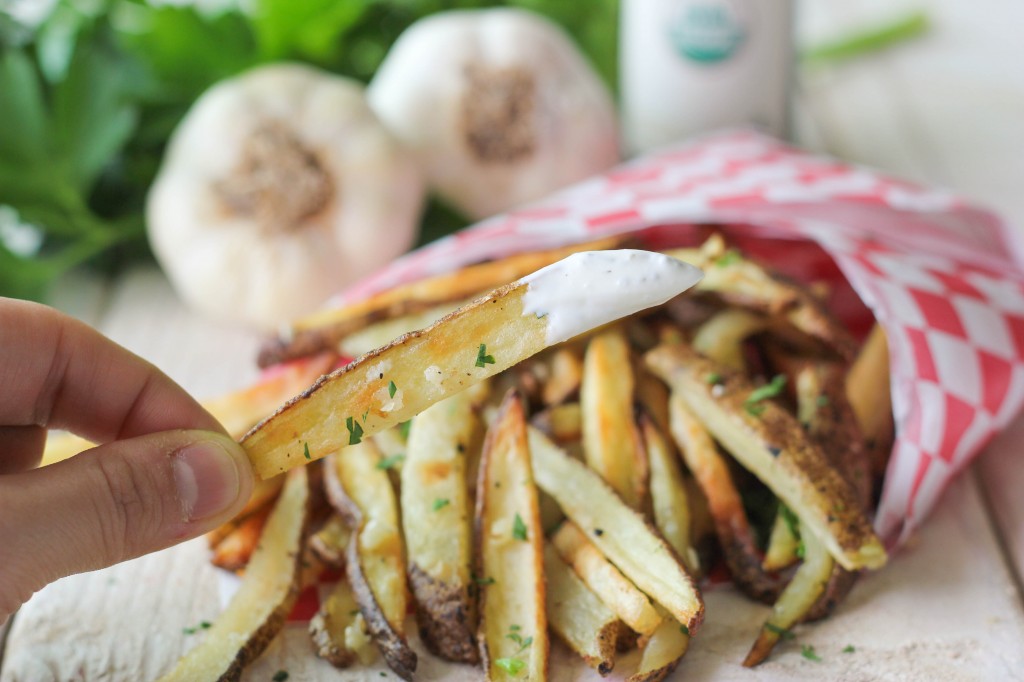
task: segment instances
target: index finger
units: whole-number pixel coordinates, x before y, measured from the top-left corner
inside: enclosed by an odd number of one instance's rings
[[[15,426],[35,425],[68,430],[96,442],[105,442],[178,428],[224,431],[214,418],[191,396],[154,366],[108,339],[87,325],[45,306],[0,297],[0,387],[0,424]]]

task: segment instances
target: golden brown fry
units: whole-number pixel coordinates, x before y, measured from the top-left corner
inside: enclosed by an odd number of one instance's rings
[[[666,254],[697,266],[704,270],[705,278],[696,286],[695,291],[713,293],[730,304],[748,308],[785,319],[797,329],[824,344],[844,359],[853,360],[858,345],[846,329],[811,292],[778,273],[761,266],[733,251],[723,252],[720,236],[709,239],[701,249],[680,249],[664,251]]]
[[[187,653],[161,680],[165,682],[193,682],[197,680],[238,680],[244,668],[262,653],[281,629],[298,595],[302,568],[303,547],[310,513],[310,490],[306,469],[299,469],[289,474],[279,499],[268,519],[260,542],[251,559],[240,587],[225,610],[209,629],[201,642]]]
[[[669,428],[669,420],[668,407],[669,393],[667,388],[663,382],[641,366],[637,370],[637,377],[636,393],[639,402],[653,420],[658,429],[663,433],[667,433]]]
[[[783,586],[778,579],[767,574],[762,568],[752,530],[725,459],[718,451],[708,432],[692,413],[682,397],[673,393],[670,402],[671,431],[688,467],[704,493],[726,563],[737,587],[751,598],[770,604],[776,600]]]
[[[258,475],[265,478],[321,457],[406,420],[431,405],[513,365],[547,346],[547,319],[531,314],[523,315],[523,297],[528,286],[518,282],[490,293],[421,331],[408,334],[321,379],[316,384],[250,431],[242,441]]]
[[[488,431],[481,461],[477,486],[475,537],[478,555],[477,573],[480,577],[480,619],[478,638],[485,675],[488,680],[514,680],[520,677],[541,682],[547,678],[549,645],[547,633],[546,598],[543,557],[543,537],[526,433],[526,422],[521,398],[515,391],[509,391],[494,423]]]
[[[690,573],[695,574],[699,572],[699,559],[691,541],[689,501],[678,458],[670,445],[649,416],[643,413],[640,417],[640,424],[650,464],[650,491],[655,525],[664,538],[681,559]]]
[[[819,537],[839,563],[848,569],[877,568],[885,563],[886,553],[859,504],[852,488],[831,466],[820,449],[809,440],[795,418],[769,400],[760,400],[752,404],[755,387],[741,376],[699,355],[684,345],[657,348],[645,356],[649,367],[665,380],[685,401],[689,409],[733,456],[772,490]]]
[[[366,441],[331,456],[324,467],[326,491],[331,502],[344,518],[353,532],[346,551],[346,575],[369,630],[389,667],[404,679],[412,679],[417,663],[417,657],[406,641],[404,626],[408,602],[402,537],[399,525],[397,501],[387,472],[378,466],[382,460],[380,452],[371,441]]]
[[[587,464],[600,474],[625,502],[636,509],[642,509],[647,496],[648,463],[636,425],[634,413],[634,381],[629,347],[622,329],[616,326],[599,333],[593,337],[588,345],[584,359],[583,380],[580,395],[583,446]]]
[[[573,570],[592,592],[628,626],[642,635],[650,635],[655,631],[662,619],[649,599],[613,565],[573,522],[567,520],[552,537],[552,542],[559,555]]]
[[[211,559],[212,564],[228,571],[237,572],[245,568],[258,544],[266,522],[271,510],[271,504],[251,514],[241,521],[237,527],[216,544]]]
[[[767,323],[764,317],[742,309],[730,308],[718,313],[699,327],[694,335],[692,343],[694,350],[732,369],[741,371],[747,366],[743,356],[743,341],[748,337],[764,329]]]
[[[889,358],[885,333],[881,326],[876,323],[851,368],[846,380],[847,396],[866,440],[874,475],[880,477],[884,475],[890,453],[894,429],[890,382]]]
[[[579,440],[581,436],[582,418],[580,403],[565,403],[556,405],[536,414],[531,421],[532,424],[558,443],[565,443]]]
[[[547,586],[547,616],[550,627],[571,649],[581,656],[587,665],[595,669],[603,676],[609,674],[614,667],[617,641],[624,624],[587,586],[562,559],[551,544],[546,544],[544,552],[544,569]]]
[[[765,555],[762,566],[766,572],[779,571],[795,563],[798,559],[799,538],[794,531],[793,522],[785,517],[786,512],[779,510],[774,521],[765,551]]]
[[[418,312],[446,303],[471,297],[489,289],[499,287],[579,251],[622,248],[628,239],[621,237],[611,237],[595,241],[551,250],[516,255],[503,259],[466,267],[457,271],[402,285],[339,309],[323,311],[297,321],[285,337],[268,341],[260,351],[258,364],[263,367],[336,347],[340,340],[372,323]]]
[[[593,470],[566,454],[536,429],[529,428],[529,440],[535,479],[539,487],[554,498],[566,514],[598,548],[632,583],[662,606],[694,634],[703,620],[704,606],[700,594],[690,577],[671,549],[659,535],[650,528],[642,515],[628,507]]]
[[[474,397],[471,391],[464,391],[432,406],[416,417],[410,430],[406,459],[402,468],[401,504],[403,528],[407,544],[407,559],[410,581],[421,637],[429,650],[447,660],[474,663],[479,661],[475,636],[475,609],[471,599],[471,505],[466,484],[466,452],[478,439],[481,425],[474,411]]]
[[[582,381],[583,365],[578,350],[570,346],[560,346],[551,353],[549,363],[550,373],[542,389],[542,400],[545,405],[550,406],[560,405],[578,393]]]
[[[833,570],[834,562],[828,551],[806,527],[801,524],[801,536],[804,549],[804,560],[773,607],[772,614],[765,623],[743,663],[744,667],[752,667],[762,662],[770,653],[782,635],[802,619],[804,615],[813,605],[823,592]]]
[[[404,334],[424,328],[470,301],[459,300],[398,317],[378,321],[348,335],[338,341],[336,350],[344,356],[354,358],[382,346]]]

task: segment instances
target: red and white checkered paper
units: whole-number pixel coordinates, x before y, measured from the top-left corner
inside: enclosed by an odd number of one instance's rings
[[[493,218],[413,252],[348,290],[340,300],[352,301],[396,285],[488,259],[629,232],[657,247],[698,243],[707,233],[708,224],[721,225],[727,238],[759,258],[802,280],[830,280],[835,286],[833,309],[856,330],[864,331],[874,315],[888,333],[892,373],[892,393],[897,434],[876,519],[877,530],[890,544],[902,541],[924,519],[946,485],[1018,411],[1024,399],[1024,233],[1015,233],[997,217],[944,191],[921,187],[832,159],[813,156],[751,131],[728,131],[636,160],[537,203]]]

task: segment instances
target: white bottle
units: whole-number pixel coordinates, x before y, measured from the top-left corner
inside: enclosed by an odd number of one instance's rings
[[[795,57],[793,42],[793,0],[622,0],[620,34],[620,90],[622,99],[624,138],[631,153],[640,153],[716,128],[752,125],[783,138],[788,132],[788,108]]]

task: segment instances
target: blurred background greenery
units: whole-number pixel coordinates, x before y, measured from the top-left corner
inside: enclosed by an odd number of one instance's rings
[[[368,82],[399,33],[420,17],[441,10],[501,5],[521,6],[546,15],[567,29],[613,91],[615,87],[618,0],[447,0],[279,0],[168,2],[133,0],[0,0],[0,295],[39,299],[57,276],[82,263],[112,271],[131,260],[151,258],[145,237],[143,205],[169,136],[196,98],[213,83],[258,64],[283,60],[301,61]],[[460,216],[434,201],[424,217],[421,244],[466,224]]]

